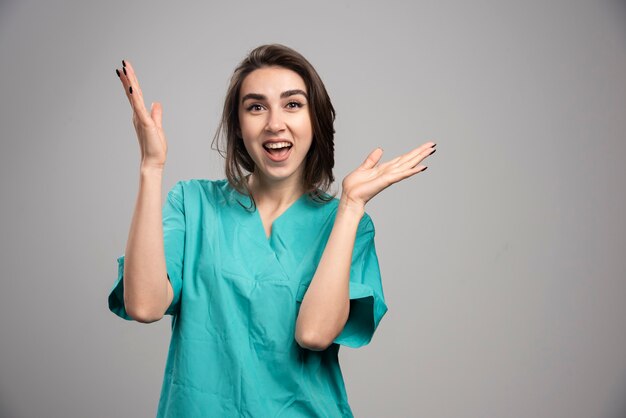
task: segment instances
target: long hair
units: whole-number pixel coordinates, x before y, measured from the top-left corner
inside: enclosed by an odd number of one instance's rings
[[[261,45],[252,50],[234,70],[226,95],[221,120],[213,140],[212,146],[221,139],[225,142],[226,153],[218,146],[217,150],[225,160],[225,174],[232,188],[251,198],[253,212],[257,207],[248,185],[244,170],[250,173],[254,171],[255,164],[245,148],[241,133],[238,109],[241,86],[246,76],[256,69],[272,66],[278,66],[294,71],[302,77],[306,86],[309,100],[309,115],[311,119],[313,134],[312,142],[304,162],[303,186],[310,199],[320,203],[327,203],[336,196],[336,192],[331,195],[327,193],[334,180],[333,170],[334,164],[334,130],[335,111],[325,87],[314,67],[297,51],[280,44]]]

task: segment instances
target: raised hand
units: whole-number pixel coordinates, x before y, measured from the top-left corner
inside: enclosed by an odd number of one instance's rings
[[[163,169],[166,160],[167,150],[167,142],[166,137],[162,128],[162,105],[158,102],[152,103],[150,114],[145,107],[142,92],[137,79],[136,74],[130,62],[122,60],[123,66],[121,70],[115,69],[122,83],[133,111],[132,121],[135,128],[141,152],[141,168],[156,168]]]
[[[358,168],[345,177],[342,183],[342,194],[341,198],[348,201],[352,204],[365,206],[366,203],[383,190],[393,184],[418,173],[426,169],[428,167],[418,164],[434,152],[435,142],[428,142],[407,153],[382,164],[377,164],[382,156],[383,152],[382,148],[376,148]]]

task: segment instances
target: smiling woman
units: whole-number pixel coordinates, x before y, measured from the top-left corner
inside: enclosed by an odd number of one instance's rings
[[[242,98],[239,108],[239,118],[243,143],[255,165],[255,169],[251,176],[250,183],[265,189],[272,189],[281,181],[284,185],[286,179],[292,179],[289,184],[294,187],[299,197],[303,192],[298,185],[303,174],[305,159],[312,142],[312,126],[307,103],[306,87],[303,79],[295,71],[275,66],[256,69],[245,78],[241,87]]]
[[[131,106],[142,154],[140,188],[125,254],[118,258],[118,277],[109,295],[109,309],[124,319],[150,323],[172,314],[172,333],[157,417],[225,416],[284,417],[353,417],[338,360],[339,345],[356,348],[368,344],[387,310],[374,240],[375,226],[364,205],[387,186],[424,170],[420,162],[434,151],[429,142],[391,161],[378,164],[383,152],[377,148],[342,183],[341,199],[326,193],[334,180],[334,110],[323,83],[309,62],[294,50],[281,45],[264,45],[253,50],[235,70],[226,95],[223,117],[215,139],[225,139],[226,179],[194,179],[177,181],[160,210],[162,177],[167,145],[161,124],[162,110],[158,102],[148,114],[132,64],[124,62],[124,75],[118,72]]]
[[[226,94],[222,119],[214,138],[213,145],[221,140],[216,148],[225,159],[225,174],[230,183],[238,191],[251,197],[251,209],[255,209],[259,193],[255,194],[252,185],[256,180],[264,180],[258,176],[267,170],[267,164],[282,163],[273,171],[279,170],[288,182],[290,188],[294,188],[294,177],[301,175],[301,185],[296,185],[316,201],[327,202],[336,195],[328,196],[329,189],[335,179],[332,170],[334,166],[334,129],[335,111],[330,98],[320,77],[314,68],[301,54],[286,46],[273,44],[256,47],[235,69]],[[264,126],[268,131],[262,134],[264,141],[288,141],[293,146],[286,155],[276,156],[270,151],[265,152],[251,144],[250,135],[257,135]],[[296,143],[289,130],[297,121],[300,143]],[[302,155],[304,143],[310,135],[309,149]],[[253,173],[258,166],[261,171],[255,178],[254,173],[247,177],[244,172]],[[256,129],[257,133],[246,134],[243,128]],[[274,212],[279,211],[285,204],[279,205],[274,206]],[[294,193],[288,201],[292,201],[299,193]],[[299,157],[299,164],[291,161]],[[311,133],[303,132],[306,127]]]

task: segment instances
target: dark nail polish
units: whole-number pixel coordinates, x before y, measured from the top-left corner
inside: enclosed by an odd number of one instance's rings
[[[434,143],[433,147],[434,147],[438,144]]]
[[[117,69],[115,70],[118,77],[120,77],[120,74],[118,70]]]
[[[435,153],[436,151],[436,149],[435,149],[429,154],[431,155]]]
[[[122,59],[123,67],[126,67],[125,61],[123,60]]]
[[[124,69],[123,67],[123,71],[126,76],[127,74],[125,67]]]
[[[132,94],[132,86],[130,86],[129,89],[130,94]]]
[[[428,167],[426,167],[421,171],[425,171]]]

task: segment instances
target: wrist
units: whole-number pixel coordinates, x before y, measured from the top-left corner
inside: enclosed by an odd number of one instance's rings
[[[140,168],[140,175],[143,177],[162,177],[163,173],[163,167],[149,166],[145,166],[143,164]]]
[[[340,199],[338,207],[338,212],[352,216],[356,216],[359,220],[365,212],[365,208],[363,204],[354,201],[344,196],[343,195]]]

